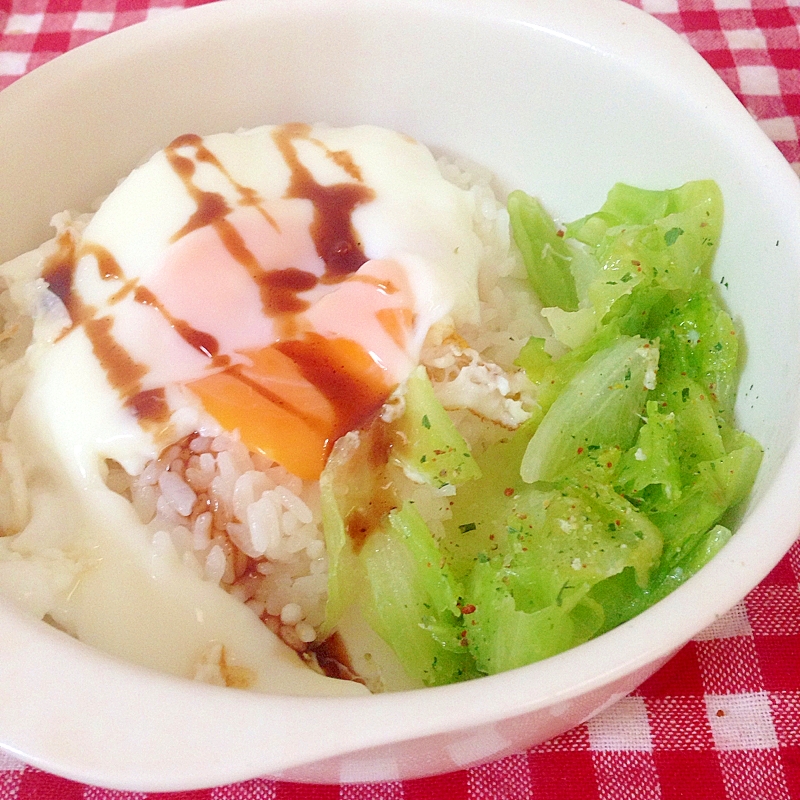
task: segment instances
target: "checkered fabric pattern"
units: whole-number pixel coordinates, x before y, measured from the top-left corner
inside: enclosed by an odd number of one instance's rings
[[[800,134],[800,2],[796,0],[633,0],[633,4],[652,14],[684,37],[694,48],[700,52],[742,102],[800,174],[800,146],[797,139]]]
[[[0,800],[247,800],[562,800],[800,800],[800,547],[799,543],[760,586],[732,611],[681,650],[665,667],[628,697],[588,723],[531,750],[480,767],[421,780],[360,785],[311,786],[260,779],[237,785],[171,795],[116,792],[78,784],[33,769],[0,752]],[[800,0],[628,0],[672,27],[708,60],[800,174]],[[0,0],[0,88],[59,54],[107,32],[207,0]]]

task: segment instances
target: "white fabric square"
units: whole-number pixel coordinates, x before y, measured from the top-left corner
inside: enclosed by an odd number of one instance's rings
[[[479,798],[531,798],[531,777],[528,759],[526,753],[520,753],[468,770],[467,777],[470,797]]]
[[[762,119],[758,123],[764,132],[774,141],[794,141],[797,137],[797,131],[796,131],[793,117],[787,116],[778,118],[766,119]]]
[[[747,616],[745,603],[741,602],[694,637],[694,641],[704,641],[731,638],[739,636],[752,636],[752,630]]]
[[[767,48],[767,43],[763,32],[758,29],[736,29],[723,31],[730,50],[742,50],[746,49],[761,50]]]
[[[642,0],[642,9],[650,13],[676,13],[679,11],[678,0]]]
[[[14,76],[23,75],[26,71],[28,60],[31,54],[27,53],[7,52],[0,52],[0,75],[7,75]]]
[[[97,12],[81,11],[76,14],[75,22],[73,28],[77,30],[86,30],[90,31],[109,32],[113,23],[114,12]]]
[[[750,95],[766,95],[777,96],[781,94],[779,85],[777,69],[770,66],[756,65],[738,67],[738,74],[742,93]]]
[[[768,695],[763,692],[755,693],[724,695],[707,695],[705,699],[708,718],[716,746],[720,750],[759,750],[778,747],[778,740],[771,714]]]
[[[782,758],[779,751],[765,750],[749,751],[724,751],[717,754],[725,789],[725,797],[729,800],[793,800],[793,796],[788,787]]]
[[[20,771],[24,769],[25,765],[17,759],[4,751],[0,750],[0,772],[7,771]]]
[[[591,750],[611,751],[653,751],[648,717],[644,699],[640,697],[626,697],[609,709],[587,722]]]
[[[5,33],[10,35],[19,34],[34,34],[39,32],[44,18],[44,13],[28,14],[19,13],[10,15],[7,21],[5,29]]]
[[[752,3],[751,0],[714,0],[714,9],[718,11],[722,10],[737,9],[747,9],[752,7]]]
[[[156,6],[148,9],[146,16],[147,20],[163,17],[181,10],[181,6],[167,7],[160,7]]]

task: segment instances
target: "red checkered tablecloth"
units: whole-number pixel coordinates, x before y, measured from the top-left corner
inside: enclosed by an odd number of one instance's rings
[[[480,767],[422,780],[361,785],[313,786],[259,779],[242,784],[174,795],[189,800],[483,800],[530,798],[537,800],[800,800],[800,545],[796,545],[775,571],[736,608],[689,644],[658,673],[628,697],[593,720],[543,745]],[[800,0],[629,0],[682,34],[712,65],[800,174]],[[0,89],[55,56],[110,31],[208,0],[0,0]],[[0,800],[151,800],[162,795],[110,791],[77,784],[26,766],[0,752]]]

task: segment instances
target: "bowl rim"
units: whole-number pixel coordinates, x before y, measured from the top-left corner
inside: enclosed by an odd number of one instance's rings
[[[72,779],[123,789],[158,791],[199,788],[242,779],[401,740],[424,737],[497,722],[576,698],[668,656],[736,604],[769,573],[795,540],[800,524],[800,430],[790,431],[791,447],[759,501],[745,514],[737,535],[700,573],[657,604],[615,630],[548,660],[473,682],[365,698],[291,698],[252,694],[197,684],[118,661],[18,613],[0,601],[0,640],[15,644],[13,663],[0,654],[0,687],[15,677],[14,694],[37,694],[23,714],[0,711],[0,746],[24,761]],[[800,210],[800,183],[787,162],[707,63],[686,42],[645,12],[618,0],[565,0],[559,3],[487,0],[297,0],[290,6],[278,0],[225,0],[138,24],[101,37],[38,68],[0,93],[0,117],[11,115],[18,96],[33,93],[45,96],[87,69],[100,57],[113,61],[119,48],[146,51],[155,40],[167,42],[186,35],[199,35],[222,24],[233,6],[239,14],[276,19],[287,13],[342,15],[357,9],[374,13],[436,13],[529,25],[547,34],[567,38],[667,80],[682,79],[689,90],[734,121],[737,133],[760,154],[787,202]],[[148,744],[128,735],[110,743],[108,724],[127,715],[146,721],[153,738],[168,739],[199,728],[206,719],[228,717],[232,722],[206,743],[217,747],[233,723],[249,725],[262,736],[260,748],[251,748],[236,761],[210,758],[208,748],[190,763],[176,767]],[[312,756],[304,760],[290,754],[290,743],[267,728],[299,709],[317,730],[332,716],[347,714],[358,721],[358,731],[347,737],[331,733],[319,736]],[[50,724],[54,706],[80,703],[87,719],[102,719],[98,731],[80,730],[87,739],[70,749],[39,735],[38,750],[26,744],[36,740],[36,725]],[[775,533],[762,550],[754,554],[744,545],[763,527]],[[59,684],[52,680],[54,662],[70,663],[71,671]],[[655,626],[662,636],[642,651],[642,635]],[[688,626],[679,611],[692,606],[703,609]],[[115,762],[109,768],[87,752],[93,746]],[[151,709],[134,700],[145,690],[157,700]],[[655,46],[634,53],[630,44],[645,39]],[[13,700],[7,688],[0,688],[0,709]],[[469,714],[454,719],[453,710],[466,708]],[[19,737],[13,726],[20,726],[26,737]],[[709,599],[707,585],[717,587]]]

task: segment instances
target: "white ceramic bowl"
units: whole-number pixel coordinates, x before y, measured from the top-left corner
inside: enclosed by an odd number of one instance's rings
[[[634,688],[684,643],[741,599],[777,563],[794,539],[800,523],[800,451],[798,447],[800,344],[800,183],[780,155],[703,60],[665,27],[619,0],[249,0],[206,6],[109,35],[44,66],[0,94],[0,262],[47,239],[49,216],[64,208],[86,208],[150,151],[184,132],[210,133],[270,122],[374,123],[403,130],[437,149],[470,157],[493,168],[503,189],[521,187],[540,196],[555,213],[571,219],[597,208],[615,181],[662,188],[705,177],[717,179],[726,199],[726,227],[715,268],[731,310],[744,326],[748,354],[738,409],[740,423],[767,448],[763,468],[738,532],[717,558],[678,591],[639,617],[594,641],[538,664],[461,685],[358,699],[300,699],[266,696],[190,683],[118,662],[0,604],[0,745],[34,765],[83,781],[126,789],[161,790],[203,787],[264,774],[320,782],[402,779],[470,766],[530,746],[581,722]]]

